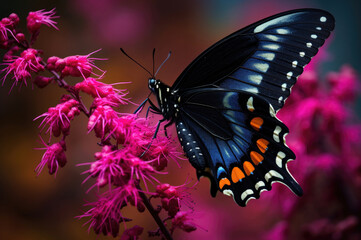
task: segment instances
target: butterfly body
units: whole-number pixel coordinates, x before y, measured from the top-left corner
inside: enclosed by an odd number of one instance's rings
[[[153,78],[149,79],[148,86],[157,99],[158,106],[149,101],[154,112],[164,115],[160,122],[168,121],[164,128],[175,122],[179,140],[188,159],[197,172],[198,177],[205,176],[211,179],[211,194],[215,197],[217,190],[232,197],[241,206],[245,206],[250,199],[259,198],[261,192],[272,188],[272,183],[279,182],[287,186],[297,195],[302,195],[302,190],[287,169],[287,163],[295,158],[295,154],[286,146],[285,139],[289,129],[276,117],[277,111],[281,109],[298,77],[302,72],[304,67],[317,52],[334,27],[334,18],[326,11],[315,9],[300,9],[281,13],[259,21],[228,36],[211,46],[198,57],[185,69],[171,87]]]
[[[153,79],[155,78],[150,78],[148,81],[148,87],[157,98],[157,101],[159,108],[153,105],[152,108],[158,113],[162,114],[165,120],[169,121],[169,123],[173,123],[174,122],[174,118],[177,116],[177,112],[179,112],[179,105],[178,107],[177,100],[178,96],[173,90],[172,92],[170,87],[159,80]]]

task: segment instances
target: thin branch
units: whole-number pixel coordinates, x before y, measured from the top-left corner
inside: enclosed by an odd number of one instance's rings
[[[165,227],[164,223],[160,218],[157,211],[155,210],[149,201],[149,200],[142,190],[138,183],[136,186],[137,187],[139,196],[142,198],[144,204],[154,219],[158,225],[163,235],[166,240],[173,240],[173,239],[170,233],[166,227]]]

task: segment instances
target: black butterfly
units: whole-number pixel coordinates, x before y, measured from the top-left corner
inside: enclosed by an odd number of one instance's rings
[[[171,87],[166,85],[153,77],[149,79],[148,86],[157,99],[159,108],[147,98],[141,106],[147,101],[154,112],[164,115],[158,124],[157,132],[161,122],[168,121],[164,128],[175,122],[179,140],[191,164],[197,171],[198,178],[202,176],[210,177],[211,183],[211,195],[215,196],[218,190],[227,195],[232,196],[239,206],[245,206],[250,199],[259,198],[262,191],[271,189],[273,181],[283,183],[299,196],[304,192],[287,170],[287,162],[296,158],[294,154],[285,143],[285,136],[289,133],[288,129],[276,116],[277,111],[281,109],[298,77],[305,66],[318,51],[334,28],[335,18],[326,11],[315,9],[299,9],[285,12],[263,19],[232,34],[219,41],[202,53],[186,68]]]

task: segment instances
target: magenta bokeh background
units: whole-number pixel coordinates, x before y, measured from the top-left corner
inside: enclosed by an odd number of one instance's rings
[[[147,74],[121,54],[119,47],[123,48],[133,57],[150,69],[152,48],[156,48],[156,65],[161,62],[171,49],[172,56],[157,76],[166,83],[171,84],[192,59],[211,44],[228,34],[259,19],[281,11],[302,7],[319,7],[330,11],[336,16],[336,29],[321,55],[309,69],[309,75],[301,75],[305,83],[299,86],[305,91],[294,91],[295,101],[302,98],[310,100],[302,106],[294,102],[288,103],[282,116],[290,128],[289,145],[296,151],[297,159],[289,164],[292,172],[302,180],[301,184],[305,191],[305,196],[300,199],[283,186],[277,186],[275,190],[263,194],[260,200],[251,200],[246,208],[240,208],[229,198],[220,194],[215,198],[210,197],[208,180],[202,179],[191,194],[195,204],[195,222],[200,226],[196,232],[189,234],[177,232],[176,239],[262,239],[268,231],[274,230],[270,239],[281,239],[281,233],[288,225],[293,239],[312,239],[310,235],[301,235],[313,231],[310,225],[317,231],[342,228],[339,223],[352,227],[360,213],[353,208],[352,204],[360,205],[360,172],[357,173],[360,156],[357,148],[360,144],[359,119],[352,112],[359,106],[351,104],[358,98],[347,99],[352,94],[357,95],[360,85],[357,75],[348,78],[337,75],[326,75],[330,71],[348,71],[339,69],[345,62],[360,72],[360,61],[356,60],[360,52],[360,22],[357,13],[361,9],[357,1],[347,1],[340,5],[334,1],[238,1],[155,1],[77,0],[51,3],[39,0],[34,2],[12,1],[1,11],[3,17],[14,11],[24,20],[29,10],[57,8],[59,31],[43,27],[36,47],[42,48],[48,57],[55,55],[62,57],[77,54],[86,54],[102,47],[95,57],[110,59],[96,62],[99,67],[107,71],[105,81],[112,83],[121,81],[133,83],[124,85],[130,92],[129,96],[138,104],[147,94]],[[11,84],[7,83],[0,90],[0,192],[0,239],[97,239],[93,232],[88,233],[82,225],[85,221],[73,218],[86,210],[82,205],[84,201],[91,201],[95,198],[84,193],[91,184],[81,186],[84,176],[79,175],[84,169],[75,165],[93,160],[93,153],[99,150],[94,136],[86,133],[86,119],[83,115],[73,123],[68,141],[68,165],[54,178],[44,172],[37,178],[34,170],[41,158],[42,152],[33,149],[42,145],[37,140],[39,122],[31,121],[37,116],[56,104],[62,93],[55,85],[45,90],[29,87],[7,94]],[[323,99],[326,119],[334,120],[319,134],[316,143],[311,144],[316,150],[304,151],[305,144],[297,144],[297,139],[303,137],[303,142],[316,137],[302,134],[314,128],[301,125],[314,120],[313,114],[301,114],[294,106],[303,107],[306,113],[316,104],[320,110],[319,99]],[[181,185],[188,179],[195,181],[195,172],[188,162],[184,161],[181,169],[171,162],[168,175],[161,178],[175,185]],[[156,228],[149,214],[139,214],[135,211],[128,211],[127,215],[132,216],[135,223],[149,229]],[[354,148],[350,150],[337,150],[342,144],[322,140],[328,139],[348,141]],[[298,113],[305,119],[298,124],[287,118]],[[332,77],[343,80],[344,84],[332,87]],[[341,131],[346,134],[346,128],[348,136],[330,136],[326,134]],[[130,113],[135,107],[130,105],[122,110]],[[347,239],[357,239],[357,235],[347,235]],[[336,173],[341,175],[342,181],[334,177]],[[332,239],[327,235],[316,239]],[[101,235],[98,239],[112,239]],[[336,234],[333,239],[344,239]],[[316,149],[322,141],[322,150]],[[342,89],[346,86],[354,86],[347,89]],[[146,234],[140,239],[147,239]],[[317,93],[310,91],[317,89]]]

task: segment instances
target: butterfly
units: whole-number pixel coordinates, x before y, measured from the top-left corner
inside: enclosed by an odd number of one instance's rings
[[[300,197],[303,193],[302,189],[287,169],[287,162],[295,159],[295,155],[284,142],[289,129],[276,117],[276,113],[280,110],[291,93],[291,89],[304,68],[329,36],[335,25],[335,19],[330,13],[317,9],[298,9],[277,14],[259,21],[237,31],[217,42],[202,53],[181,73],[172,86],[168,86],[153,76],[148,81],[148,87],[157,98],[157,105],[147,98],[140,107],[149,101],[151,110],[163,116],[157,126],[155,137],[161,123],[167,121],[164,129],[175,123],[179,141],[191,165],[196,169],[197,177],[207,176],[211,182],[211,194],[214,198],[218,191],[233,198],[238,205],[245,206],[249,200],[259,198],[262,191],[271,189],[274,182],[281,182]]]

